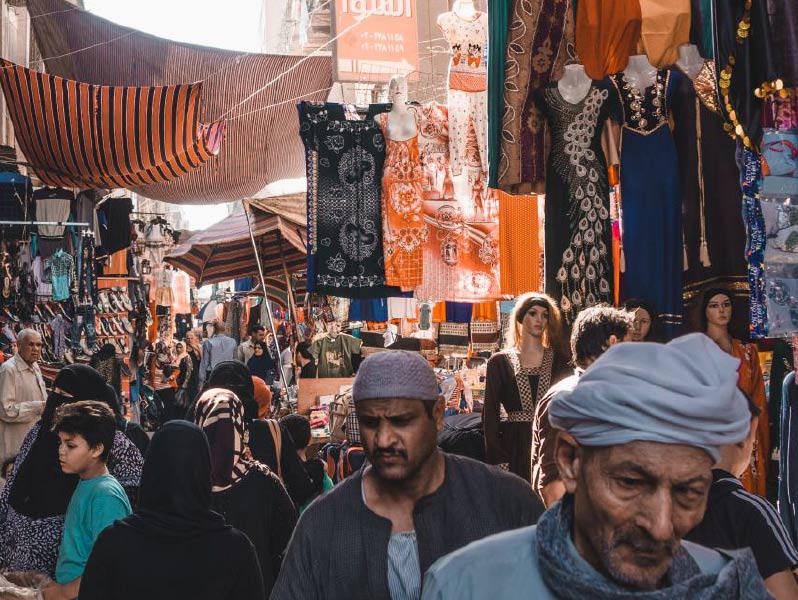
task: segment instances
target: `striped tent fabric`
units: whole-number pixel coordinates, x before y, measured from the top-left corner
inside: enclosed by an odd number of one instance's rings
[[[17,140],[27,160],[45,184],[58,187],[84,187],[123,188],[168,182],[199,168],[218,153],[224,130],[223,120],[206,125],[199,122],[202,83],[182,85],[149,87],[116,87],[87,84],[39,72],[2,60],[0,83],[7,101]]]
[[[185,243],[179,245],[165,257],[164,261],[184,271],[197,280],[197,286],[245,277],[258,276],[258,270],[251,242],[246,216],[242,211],[233,214],[203,231],[196,233]],[[289,274],[301,271],[306,267],[305,227],[272,213],[252,208],[251,222],[265,276],[271,277],[283,274],[282,261],[284,257]]]
[[[203,81],[201,120],[207,122],[225,118],[227,129],[223,150],[216,159],[177,179],[163,183],[143,184],[130,188],[146,197],[178,204],[209,204],[259,197],[259,192],[269,184],[282,179],[305,178],[304,149],[297,133],[295,104],[300,100],[324,101],[332,84],[332,64],[330,56],[283,56],[236,52],[170,41],[117,25],[83,10],[64,0],[25,0],[36,39],[47,73],[97,85],[116,86],[161,86]]]

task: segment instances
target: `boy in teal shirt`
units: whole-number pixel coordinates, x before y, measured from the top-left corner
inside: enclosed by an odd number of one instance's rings
[[[53,430],[59,437],[59,460],[63,472],[78,474],[80,481],[71,499],[66,513],[62,540],[59,550],[55,575],[56,582],[44,589],[44,600],[71,600],[77,598],[82,575],[95,541],[101,532],[115,521],[131,514],[131,508],[125,491],[116,479],[110,475],[106,466],[116,431],[116,422],[113,413],[104,403],[93,401],[81,401],[60,406],[55,415]]]

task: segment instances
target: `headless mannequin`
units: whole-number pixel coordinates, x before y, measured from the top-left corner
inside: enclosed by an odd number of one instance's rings
[[[557,83],[558,89],[563,99],[572,104],[576,104],[582,101],[586,97],[590,90],[593,81],[586,75],[584,66],[580,64],[571,64],[565,66],[565,72],[563,76]]]
[[[472,0],[457,0],[452,8],[455,14],[461,18],[469,20],[473,20],[477,12]]]
[[[418,135],[416,118],[414,111],[407,105],[408,97],[408,83],[406,78],[402,76],[397,76],[392,78],[389,84],[388,92],[389,100],[392,104],[392,108],[387,118],[388,128],[388,136],[391,140],[398,141],[410,139]]]
[[[649,61],[646,55],[636,55],[630,57],[626,68],[623,73],[625,78],[628,83],[642,93],[656,82],[657,69]]]
[[[697,45],[685,44],[678,48],[679,57],[677,61],[677,65],[692,81],[698,75],[703,67],[705,61],[700,54]]]

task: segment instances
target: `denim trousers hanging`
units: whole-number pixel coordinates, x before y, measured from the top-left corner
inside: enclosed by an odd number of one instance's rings
[[[72,337],[71,342],[72,348],[76,348],[80,346],[81,332],[85,331],[87,347],[92,348],[96,343],[96,331],[95,320],[96,310],[93,305],[78,305],[75,310],[75,314],[72,327]]]

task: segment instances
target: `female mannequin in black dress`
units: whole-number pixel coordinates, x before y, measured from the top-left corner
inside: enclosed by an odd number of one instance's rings
[[[486,392],[483,413],[483,424],[486,448],[486,461],[510,471],[530,482],[531,476],[532,423],[536,404],[554,383],[570,374],[567,355],[561,350],[561,315],[554,300],[544,294],[528,293],[519,297],[511,316],[506,349],[492,357],[487,365]]]

